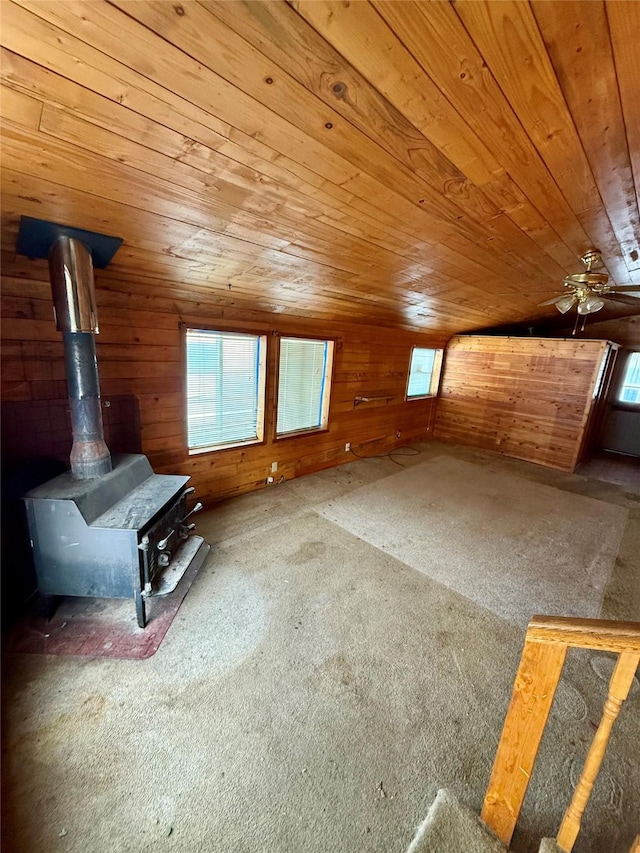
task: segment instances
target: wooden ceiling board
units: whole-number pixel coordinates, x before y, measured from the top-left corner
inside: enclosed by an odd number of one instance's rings
[[[123,236],[126,241],[97,285],[115,299],[129,295],[139,312],[154,299],[209,306],[209,311],[284,313],[322,319],[423,329],[436,337],[554,313],[536,304],[559,291],[564,274],[580,270],[578,255],[598,241],[617,283],[640,282],[637,196],[637,128],[630,121],[639,100],[630,27],[638,14],[625,3],[432,2],[243,2],[152,2],[148,0],[8,0],[2,4],[3,215],[1,248],[16,281],[30,261],[11,257],[20,215],[30,215]],[[602,81],[592,69],[601,43]]]
[[[259,260],[265,265],[264,280],[280,275],[285,283],[297,274],[294,258],[306,257],[304,246],[290,246],[290,252],[269,253],[264,246],[246,243],[231,235],[218,234],[214,258],[209,239],[211,233],[199,227],[199,221],[189,230],[182,222],[178,228],[172,227],[171,220],[150,209],[146,211],[136,210],[124,223],[117,220],[117,207],[112,205],[112,224],[117,223],[117,234],[121,233],[126,224],[134,225],[139,221],[144,223],[144,233],[155,232],[157,242],[146,240],[141,245],[152,252],[150,263],[169,263],[172,258],[179,268],[181,259],[185,259],[185,273],[188,269],[193,280],[193,264],[205,271],[207,263],[215,262],[215,267],[210,267],[210,282],[226,285],[227,280],[235,281],[242,269],[232,270],[229,265],[243,258],[254,263]],[[39,188],[37,183],[19,192],[23,203],[33,199],[28,209],[30,215],[39,212],[39,201],[31,193],[45,186],[45,181],[57,176],[55,160],[49,160],[42,168]],[[314,278],[320,283],[328,283],[341,272],[337,262],[332,268],[326,265],[329,249],[326,256],[316,257],[311,249],[306,254],[307,258],[318,262]],[[96,210],[80,188],[70,194],[67,186],[66,203],[73,202],[76,213],[69,212],[67,218],[71,221],[84,210]],[[379,289],[385,290],[388,282],[395,279],[397,271],[390,263],[382,267],[367,264],[369,279],[376,273]],[[11,166],[13,152],[10,128],[5,128],[6,163]],[[416,266],[410,269],[411,277],[431,281],[433,276]],[[86,226],[96,229],[104,228],[104,219],[94,219],[91,213],[87,213]],[[173,244],[167,249],[162,240],[168,231],[172,232]],[[133,241],[128,241],[114,260],[115,265],[121,263],[122,254]],[[5,167],[4,177],[7,182],[12,178],[12,172]],[[101,198],[107,198],[108,192],[102,183]],[[97,167],[92,167],[92,174],[97,178],[100,174]],[[159,222],[155,228],[149,224],[151,217]],[[342,275],[355,283],[359,279]],[[399,260],[396,255],[390,255],[392,261]],[[21,209],[18,201],[15,209]]]
[[[282,186],[274,181],[227,158],[219,156],[213,161],[212,150],[199,143],[187,144],[192,141],[158,123],[148,121],[126,109],[127,121],[137,126],[136,143],[132,143],[126,135],[128,127],[117,124],[121,108],[103,98],[78,87],[11,53],[3,51],[2,62],[4,79],[11,85],[25,85],[25,80],[32,80],[37,76],[43,78],[32,86],[39,97],[54,98],[69,111],[63,121],[80,120],[79,116],[86,117],[98,129],[109,128],[117,130],[124,141],[116,140],[112,131],[105,137],[110,143],[101,150],[106,156],[129,162],[119,149],[120,144],[130,149],[134,144],[140,152],[136,159],[143,170],[157,175],[158,161],[154,157],[156,152],[166,155],[166,161],[171,167],[170,179],[178,176],[183,165],[188,165],[209,175],[217,175],[217,186],[224,186],[225,177],[247,189],[251,179],[259,180],[267,200],[270,192],[287,191],[286,199],[292,209],[300,208],[306,217],[306,230],[309,231],[311,221],[345,229],[346,225],[330,221],[325,215],[328,197],[318,199],[303,195],[295,188]],[[388,250],[399,252],[411,248],[408,236],[403,242],[398,234],[391,240],[380,230],[373,239]],[[43,109],[42,103],[32,98],[22,98],[39,107],[34,121],[24,125],[37,129]],[[7,96],[23,97],[15,90],[3,86],[3,101],[6,105]],[[87,128],[84,127],[77,144],[87,147]],[[333,229],[331,235],[332,242],[340,237]],[[196,179],[200,178],[206,184],[208,178],[196,174]],[[365,239],[364,232],[360,228],[356,234]],[[83,94],[81,107],[76,92]],[[24,117],[30,113],[20,104]],[[369,251],[376,244],[368,241]],[[252,196],[247,192],[247,201],[251,202]],[[44,107],[45,111],[51,109],[47,103]],[[264,214],[264,206],[258,210]],[[350,233],[356,233],[355,227]]]
[[[143,87],[158,88],[146,79],[132,74],[126,66],[112,63],[103,53],[92,49],[69,34],[65,34],[62,30],[47,28],[39,18],[30,22],[25,20],[22,25],[28,29],[20,32],[15,46],[23,50],[38,50],[34,45],[40,45],[39,56],[53,54],[52,65],[63,68],[67,74],[81,73],[81,81],[93,86],[102,83],[106,76],[102,73],[97,76],[93,73],[91,63],[107,69],[112,76],[119,78],[133,79]],[[436,243],[432,243],[436,255],[449,252],[455,255],[472,253],[477,257],[483,257],[482,247],[465,238],[458,233],[451,233],[448,239],[451,247]],[[386,213],[387,206],[374,206],[365,199],[360,200],[350,195],[352,206],[375,216],[386,223],[391,220],[394,224],[403,226],[409,231],[407,218],[397,219]],[[179,111],[172,114],[173,121],[182,122],[180,111],[190,111],[191,103],[174,97],[171,104]],[[496,275],[503,275],[502,262],[498,254],[485,260],[486,268],[495,270]],[[127,87],[127,99],[132,100],[142,94],[143,107],[150,107],[149,101],[141,90]],[[423,211],[419,211],[420,226],[413,229],[413,240],[424,238],[424,220]],[[64,4],[58,2],[53,8],[59,20]],[[207,121],[208,114],[202,111],[198,118]],[[116,101],[125,100],[123,93],[114,96]],[[404,214],[409,213],[415,217],[413,208],[405,209]],[[325,182],[324,186],[332,191],[334,185]],[[155,109],[159,101],[155,97],[151,106]],[[505,275],[512,275],[513,271],[505,267]],[[380,198],[380,192],[374,192],[371,197]],[[45,11],[51,12],[52,6],[47,6]],[[60,46],[66,47],[66,52],[61,52]],[[25,40],[28,47],[21,46]],[[77,60],[78,56],[82,58],[81,64]],[[72,19],[68,26],[74,24]],[[111,82],[111,76],[106,81]],[[320,165],[324,168],[323,160]]]
[[[570,110],[589,163],[629,271],[640,271],[640,257],[633,258],[631,253],[637,249],[637,236],[640,231],[640,220],[611,42],[608,37],[608,23],[604,1],[578,0],[553,6],[542,0],[534,0],[532,8],[567,104]]]
[[[627,138],[629,154],[635,179],[636,199],[640,207],[640,119],[640,81],[638,73],[638,50],[637,39],[630,36],[640,31],[640,7],[635,0],[620,0],[616,3],[610,2],[605,5],[615,64]]]
[[[420,233],[426,228],[429,239],[446,242],[454,227],[458,239],[465,230],[471,246],[478,243],[479,231],[461,211],[444,205],[446,200],[439,196],[434,197],[434,204],[438,205],[435,213],[425,197],[426,187],[421,185],[417,194],[415,175],[397,168],[397,164],[380,158],[376,145],[369,145],[369,156],[363,157],[360,147],[367,148],[368,138],[350,136],[350,125],[333,121],[332,134],[327,134],[323,119],[336,117],[326,110],[308,126],[318,142],[327,146],[339,156],[352,158],[361,169],[352,179],[343,181],[342,185],[365,198],[376,197],[384,205],[404,216],[409,216],[415,220],[418,213]],[[173,40],[180,47],[196,56],[199,70],[208,62],[211,49],[205,22],[198,14],[198,6],[190,5],[186,14],[177,16],[172,6],[166,3],[143,5],[135,3],[126,6],[130,13],[162,33],[167,41]],[[235,91],[235,103],[245,94],[252,98],[257,94],[274,91],[273,102],[285,122],[301,122],[300,115],[313,114],[317,99],[306,98],[302,89],[292,84],[282,93],[264,84],[265,65],[255,76],[260,85],[246,83],[246,92]],[[237,83],[239,74],[246,73],[247,64],[242,57],[242,49],[238,48],[226,60],[224,51],[215,53],[216,66]],[[525,276],[537,271],[541,261],[536,252],[533,265],[528,267],[521,263],[518,256],[509,256],[509,247],[496,244],[496,251],[502,248],[503,256]],[[163,46],[166,52],[158,74],[167,73],[163,70],[172,64],[170,48]],[[214,43],[230,44],[233,33],[215,33]],[[426,202],[418,212],[408,196],[415,197],[418,193]],[[122,50],[120,42],[114,47],[101,38],[102,49]],[[133,28],[131,35],[137,43],[143,38],[144,32]],[[373,180],[361,172],[364,163],[374,175]],[[497,231],[500,227],[499,211],[494,212],[498,218],[490,228]],[[520,239],[522,234],[511,231],[511,239]],[[100,31],[114,28],[106,21]],[[175,73],[170,83],[176,88]],[[425,214],[429,215],[430,221],[425,224]],[[278,81],[281,86],[284,79],[281,74]],[[257,99],[252,102],[252,109],[256,108]],[[56,5],[57,16],[61,3]],[[207,34],[205,38],[200,38],[203,31]]]
[[[513,178],[510,189],[514,194],[514,203],[505,209],[518,225],[563,266],[573,267],[575,254],[553,229],[539,211],[543,211],[551,222],[557,222],[560,232],[575,228],[565,202],[553,184],[543,163],[465,29],[450,3],[375,2],[375,8],[406,46],[479,137],[490,140],[502,163]],[[496,200],[504,206],[504,189],[494,180]]]
[[[469,213],[482,224],[502,226],[501,218],[505,212],[519,211],[527,199],[515,198],[507,211],[502,197],[500,207],[477,187],[460,171],[369,83],[360,75],[286,4],[206,2],[204,6],[254,47],[262,51],[288,73],[370,138],[434,186],[437,192],[459,204],[455,217]],[[532,236],[548,231],[548,225],[529,206],[529,218],[525,234]],[[576,258],[564,247],[561,256],[565,263]],[[522,235],[510,231],[508,238],[510,244],[521,239]],[[540,254],[528,243],[525,250],[533,252],[538,263]],[[553,258],[555,247],[547,240],[546,247]],[[416,194],[412,186],[412,198]],[[556,234],[555,243],[560,242]]]
[[[457,156],[453,146],[460,136],[484,145],[483,140],[490,140],[495,147],[495,127],[489,132],[482,122],[468,122],[470,113],[460,112],[454,96],[460,82],[459,72],[451,75],[439,55],[450,49],[449,45],[429,40],[429,32],[426,26],[429,7],[449,6],[445,4],[384,3],[374,8],[361,4],[338,4],[321,0],[301,0],[297,7],[302,15],[341,51],[350,61],[359,63],[361,69],[395,104],[400,111],[449,156]],[[517,212],[524,206],[533,207],[511,175],[506,173],[505,166],[513,166],[518,149],[514,146],[510,163],[494,169],[490,177],[479,184],[505,212]],[[557,194],[558,209],[555,214],[560,219],[565,234],[569,234],[575,245],[584,245],[586,236],[552,181],[546,180],[545,201],[548,209]],[[455,23],[445,15],[438,24],[443,36],[446,28],[455,30],[445,34],[450,38],[456,38],[465,47],[465,52],[453,65],[461,62],[467,76],[471,75],[469,56],[473,46],[459,22]],[[442,129],[431,118],[442,108],[452,117],[451,124]],[[392,20],[411,45],[410,51],[383,21],[382,15]],[[390,44],[394,49],[394,74],[390,76],[387,67]],[[473,116],[482,114],[478,100],[471,98]],[[463,83],[458,87],[468,96],[468,84]],[[414,56],[421,60],[429,70],[428,75]],[[520,160],[531,160],[531,152],[527,152]],[[458,164],[463,172],[466,164],[461,160]],[[505,134],[502,128],[497,135],[498,139]]]
[[[485,0],[463,0],[456,4],[456,11],[481,52],[498,83],[545,162],[554,179],[592,241],[601,249],[610,272],[619,285],[630,280],[606,211],[603,207],[594,178],[531,8],[530,4],[512,0],[489,2]]]

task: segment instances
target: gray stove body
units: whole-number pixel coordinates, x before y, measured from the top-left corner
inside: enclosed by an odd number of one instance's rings
[[[195,526],[187,520],[203,506],[199,503],[187,513],[185,497],[195,489],[186,487],[188,476],[155,474],[145,456],[132,454],[112,457],[104,440],[95,340],[98,324],[93,269],[93,255],[105,266],[122,241],[104,235],[23,217],[20,225],[19,250],[31,257],[48,257],[57,328],[62,332],[73,439],[70,471],[27,493],[25,500],[39,590],[43,596],[71,596],[135,598],[139,627],[146,626],[146,603],[150,597],[171,592],[189,567],[199,568],[210,548],[201,537],[189,535]]]
[[[193,525],[187,523],[186,496],[195,490],[186,488],[188,476],[155,474],[145,456],[137,454],[113,456],[113,470],[98,478],[79,480],[68,472],[30,491],[25,500],[39,589],[44,596],[79,596],[135,599],[138,623],[143,628],[146,623],[146,603],[153,595],[165,595],[173,590],[190,565],[203,563],[209,547],[200,536],[189,535]]]

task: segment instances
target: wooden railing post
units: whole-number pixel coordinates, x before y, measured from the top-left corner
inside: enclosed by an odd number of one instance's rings
[[[640,623],[603,620],[534,616],[530,622],[510,704],[505,721],[481,815],[486,824],[508,845],[511,839],[527,789],[548,715],[561,674],[567,649],[571,647],[602,650],[619,654],[619,660],[611,680],[609,692],[601,723],[584,766],[583,772],[557,839],[559,846],[566,851],[571,850],[590,791],[598,771],[613,723],[628,692],[640,658]],[[637,841],[631,853],[639,853]]]
[[[624,653],[619,655],[615,669],[610,682],[608,696],[604,705],[602,718],[588,753],[580,778],[576,787],[570,804],[565,814],[557,836],[557,843],[565,852],[570,853],[572,849],[579,831],[582,816],[601,765],[612,728],[623,702],[627,697],[640,660],[640,656],[632,653]]]
[[[505,721],[481,815],[486,823],[507,846],[511,839],[526,792],[548,715],[562,671],[567,648],[566,643],[542,643],[530,640],[527,635],[510,703]]]

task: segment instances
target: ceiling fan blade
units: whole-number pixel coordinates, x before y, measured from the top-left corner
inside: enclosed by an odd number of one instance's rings
[[[620,294],[613,292],[614,293],[600,294],[600,298],[625,304],[632,305],[639,309],[640,309],[640,293],[639,291],[636,298],[630,294]]]
[[[538,307],[555,304],[569,294],[565,293],[556,296],[549,300],[539,303],[538,302]]]
[[[629,292],[636,291],[640,294],[640,284],[632,284],[630,285],[614,285],[611,287],[611,291],[619,292]]]

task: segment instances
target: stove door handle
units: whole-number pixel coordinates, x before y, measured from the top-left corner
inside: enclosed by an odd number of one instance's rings
[[[189,517],[195,513],[203,509],[203,504],[199,501],[192,509],[192,510],[185,515],[182,520],[180,524],[184,524]]]
[[[169,540],[175,533],[175,529],[172,529],[165,538],[157,543],[157,548],[159,551],[163,551],[167,548]]]

